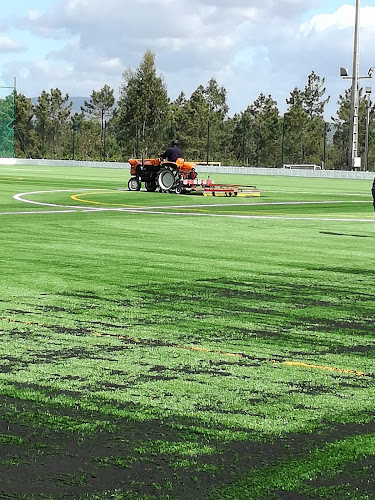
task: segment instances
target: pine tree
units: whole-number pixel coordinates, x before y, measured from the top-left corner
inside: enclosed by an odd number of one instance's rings
[[[330,101],[330,96],[324,99],[323,98],[326,92],[326,88],[324,86],[325,78],[321,78],[313,71],[308,77],[307,83],[304,90],[302,104],[303,108],[311,120],[318,118],[323,119],[325,106]]]
[[[120,97],[118,102],[117,139],[129,156],[137,149],[141,150],[146,156],[158,154],[165,146],[166,133],[168,126],[168,110],[169,100],[165,83],[162,77],[156,74],[154,53],[148,50],[144,55],[139,67],[135,72],[128,68],[123,74],[123,83],[120,90]]]
[[[100,122],[100,139],[102,146],[102,157],[105,161],[105,154],[107,135],[107,121],[113,117],[114,113],[114,105],[115,103],[114,90],[110,88],[106,83],[100,91],[93,90],[90,96],[90,101],[84,101],[84,106],[80,109],[85,113],[87,113]]]
[[[226,100],[226,91],[224,87],[220,87],[215,79],[211,78],[205,87],[200,84],[187,101],[184,94],[179,96],[178,101],[172,104],[172,110],[175,119],[174,121],[178,137],[185,157],[201,161],[219,161],[221,152],[225,141],[224,126],[224,120],[228,110],[228,106]]]
[[[206,159],[207,151],[207,137],[209,117],[209,108],[204,93],[204,86],[199,86],[192,94],[185,104],[179,117],[180,121],[178,125],[178,136],[183,153],[185,158],[192,160],[202,161]]]
[[[69,142],[71,129],[69,120],[72,107],[72,102],[68,103],[69,99],[68,93],[63,96],[61,90],[57,89],[51,89],[49,103],[50,101],[50,114],[52,129],[52,151],[53,157],[70,157],[69,153],[70,147],[68,146]]]
[[[251,164],[257,167],[262,166],[277,166],[278,151],[277,144],[280,144],[279,112],[277,106],[277,102],[273,100],[270,95],[266,97],[264,94],[261,94],[248,109],[252,120],[252,132],[254,147],[254,156]]]
[[[15,97],[15,157],[35,157],[36,153],[35,149],[36,143],[36,135],[33,120],[33,107],[31,99],[23,95],[16,92]]]
[[[44,158],[48,157],[52,158],[54,157],[58,158],[69,157],[71,126],[69,121],[72,105],[71,101],[68,104],[69,94],[63,96],[60,89],[51,89],[50,93],[43,91],[38,98],[38,102],[34,107],[34,112],[36,120],[35,128],[39,139],[39,154]]]
[[[287,100],[288,110],[284,115],[283,126],[283,163],[299,163],[304,164],[309,163],[320,164],[322,160],[325,128],[324,121],[324,109],[330,98],[322,99],[326,91],[323,80],[313,72],[308,77],[307,83],[303,91],[297,88],[294,89]]]

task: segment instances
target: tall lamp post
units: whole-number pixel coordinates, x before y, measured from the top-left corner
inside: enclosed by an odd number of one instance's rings
[[[78,129],[79,128],[74,116],[72,118],[72,160],[75,160],[75,136]]]
[[[358,160],[358,119],[359,97],[359,88],[358,84],[359,76],[359,32],[360,0],[356,0],[355,22],[354,35],[353,60],[352,73],[352,86],[351,97],[350,120],[350,135],[351,141],[349,165],[352,170],[359,167],[360,169],[360,157]]]
[[[285,112],[284,114],[282,124],[282,131],[281,150],[281,168],[284,168],[284,158],[285,140]]]
[[[369,155],[369,134],[370,122],[371,100],[371,87],[366,87],[365,91],[366,107],[366,125],[365,146],[365,171],[368,171],[369,161],[368,163]]]
[[[340,68],[340,76],[352,80],[351,90],[350,127],[349,138],[350,142],[349,153],[349,168],[352,170],[361,169],[361,159],[358,155],[358,121],[359,99],[359,79],[364,78],[372,78],[372,73],[375,68],[370,68],[366,77],[359,77],[359,35],[360,13],[360,0],[356,0],[354,36],[353,57],[352,76],[348,76],[348,69],[343,67]]]

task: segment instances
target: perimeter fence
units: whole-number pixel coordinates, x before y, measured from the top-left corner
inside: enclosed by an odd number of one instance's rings
[[[10,158],[14,158],[15,146],[14,128],[15,110],[15,92],[14,87],[0,87],[0,157]]]
[[[335,170],[318,170],[288,169],[267,167],[261,168],[253,167],[198,165],[196,169],[198,173],[217,174],[266,175],[284,176],[295,177],[326,178],[335,179],[354,179],[363,180],[374,179],[375,172]],[[128,162],[102,162],[86,161],[64,160],[40,159],[0,158],[0,164],[52,166],[108,168],[124,169],[129,170],[130,166]]]

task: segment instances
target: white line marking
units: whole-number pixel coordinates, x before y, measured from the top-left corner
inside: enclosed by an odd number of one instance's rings
[[[52,172],[52,170],[40,169],[35,169],[17,168],[11,168],[8,170],[17,171],[26,171],[31,173],[38,172]]]
[[[77,191],[88,190],[88,188],[81,188],[79,189],[70,189],[58,190],[38,191],[19,193],[13,196],[15,200],[23,202],[37,205],[42,206],[56,207],[67,208],[74,208],[84,210],[93,211],[97,211],[98,209],[94,207],[89,207],[70,205],[63,205],[33,201],[33,200],[24,199],[23,196],[29,195],[40,194],[50,193],[69,192],[73,192]],[[91,189],[91,191],[102,191],[102,189]]]
[[[322,221],[336,221],[359,222],[373,222],[373,219],[357,219],[345,218],[311,217],[296,217],[274,216],[267,216],[245,215],[223,214],[212,214],[198,213],[176,212],[166,212],[154,210],[148,210],[146,207],[144,210],[134,209],[117,209],[120,211],[130,211],[134,213],[160,214],[163,215],[182,215],[189,216],[212,217],[225,217],[229,218],[250,219],[266,219],[299,220]]]
[[[76,210],[70,209],[72,210],[47,210],[35,211],[37,210],[32,211],[28,211],[10,212],[0,212],[0,215],[31,215],[48,214],[69,213],[75,213],[78,211]]]
[[[326,201],[296,201],[274,202],[232,203],[202,204],[180,205],[155,206],[145,207],[147,209],[179,209],[183,208],[218,207],[246,206],[256,207],[274,205],[293,205],[326,204],[359,203],[371,203],[371,200],[339,200],[335,201],[330,200]]]
[[[188,205],[173,205],[141,207],[104,208],[70,205],[63,205],[33,201],[23,198],[28,195],[52,193],[84,191],[108,191],[104,189],[77,188],[75,189],[70,189],[39,191],[20,193],[13,196],[15,200],[40,206],[61,208],[61,210],[48,210],[34,211],[12,212],[0,212],[0,215],[52,214],[61,213],[88,212],[125,212],[142,214],[142,213],[162,215],[177,215],[207,217],[220,217],[246,219],[295,220],[349,222],[373,222],[373,219],[365,219],[322,217],[302,217],[298,216],[294,217],[258,215],[215,214],[188,212],[162,211],[186,208],[200,208],[221,207],[244,206],[259,207],[257,206],[299,205],[326,204],[359,203],[370,203],[370,201],[362,200],[350,200],[304,201],[245,203],[190,204]]]

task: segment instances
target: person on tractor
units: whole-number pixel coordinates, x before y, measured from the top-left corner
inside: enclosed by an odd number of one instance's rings
[[[161,158],[167,160],[171,162],[176,162],[177,158],[182,158],[182,153],[178,146],[178,141],[174,138],[171,143],[171,145],[165,152],[160,155]]]

